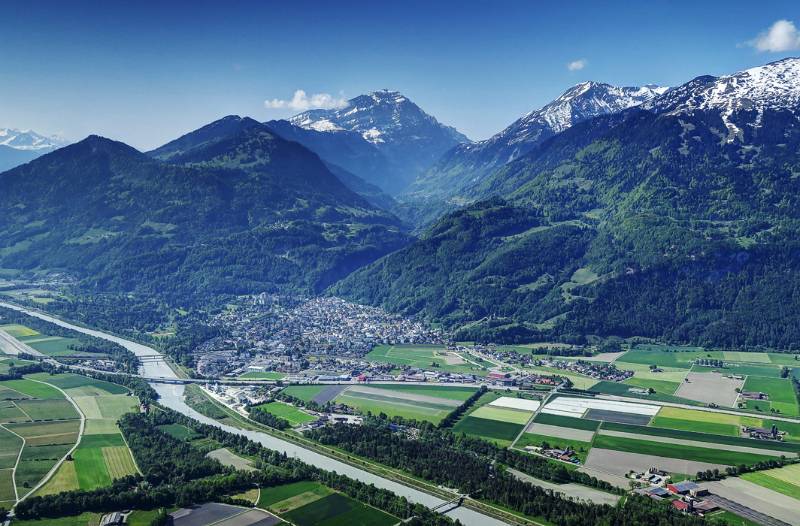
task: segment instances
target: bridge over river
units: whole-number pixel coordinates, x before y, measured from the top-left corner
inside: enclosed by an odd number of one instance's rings
[[[412,502],[419,503],[433,509],[438,509],[467,526],[506,526],[507,523],[469,508],[459,506],[465,497],[457,495],[451,500],[446,500],[392,480],[387,479],[346,463],[334,459],[263,432],[244,430],[222,424],[195,411],[186,404],[183,395],[185,383],[206,382],[206,380],[182,379],[178,377],[159,352],[148,346],[105,332],[73,324],[39,311],[0,301],[0,306],[18,311],[75,331],[116,343],[128,349],[138,357],[143,358],[139,376],[147,379],[160,396],[159,403],[206,424],[213,425],[226,431],[245,436],[271,449],[276,450],[323,469],[343,474],[354,479],[386,489],[405,497]],[[257,382],[248,381],[238,383],[270,383],[265,381]]]

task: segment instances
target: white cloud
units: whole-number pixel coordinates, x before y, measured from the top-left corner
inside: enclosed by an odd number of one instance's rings
[[[580,59],[569,62],[566,67],[570,71],[578,71],[583,69],[587,66],[588,62],[586,59]]]
[[[747,45],[751,46],[762,52],[783,52],[793,50],[800,49],[800,32],[793,22],[788,20],[778,20],[772,24],[769,29],[761,33],[755,38],[747,42]]]
[[[327,93],[320,93],[309,95],[303,90],[298,90],[295,91],[291,100],[278,99],[266,100],[264,103],[266,108],[275,109],[290,109],[296,111],[304,111],[312,109],[334,109],[343,107],[347,105],[347,100],[343,98],[337,98]]]

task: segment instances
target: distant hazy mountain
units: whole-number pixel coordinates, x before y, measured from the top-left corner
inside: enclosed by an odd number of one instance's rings
[[[8,128],[0,128],[0,172],[30,161],[42,155],[67,144],[65,140],[55,137],[47,137],[30,130],[20,130]]]
[[[474,143],[458,145],[444,154],[436,164],[418,178],[411,186],[404,200],[444,200],[456,198],[462,189],[479,181],[493,170],[522,156],[538,144],[580,122],[601,115],[613,113],[641,104],[664,92],[668,89],[654,86],[634,87],[618,87],[598,82],[584,82],[569,89],[560,96],[540,109],[528,113],[497,134],[486,140]]]
[[[462,329],[460,338],[581,338],[587,334],[653,337],[723,347],[763,345],[796,349],[800,328],[794,321],[800,314],[800,59],[794,57],[723,77],[703,76],[656,96],[643,105],[579,122],[533,147],[529,152],[490,173],[461,192],[473,204],[434,223],[417,242],[358,271],[336,285],[335,292],[360,302],[373,303],[410,314],[420,314]]]
[[[329,150],[333,147],[320,144],[327,138],[340,144],[345,143],[348,151],[338,156],[328,155],[330,161],[350,171],[391,194],[401,192],[420,174],[429,167],[446,151],[458,144],[470,141],[465,136],[453,128],[440,123],[399,92],[384,90],[352,98],[344,108],[329,110],[310,110],[288,120],[297,127],[322,133],[313,139],[317,146],[309,142],[308,146],[326,158],[321,149]]]
[[[351,189],[375,205],[388,210],[397,205],[394,199],[382,191],[378,185],[368,182],[366,178],[373,179],[380,179],[391,171],[388,159],[371,143],[367,141],[357,132],[341,131],[336,133],[322,132],[297,126],[286,120],[273,120],[264,124],[285,139],[297,142],[319,155],[337,177]]]
[[[157,150],[171,162],[160,162],[122,143],[94,136],[63,148],[0,175],[0,263],[1,267],[62,269],[78,277],[85,288],[95,290],[147,292],[184,302],[201,293],[238,293],[268,290],[313,292],[382,255],[403,245],[408,240],[395,217],[374,207],[343,185],[316,155],[299,144],[284,140],[256,122],[239,127],[239,131],[218,139],[206,128],[192,137],[184,137]]]

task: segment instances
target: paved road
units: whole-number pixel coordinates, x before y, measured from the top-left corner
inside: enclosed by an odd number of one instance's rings
[[[3,330],[0,330],[0,347],[6,354],[15,355],[22,353],[45,358],[47,356],[20,341]]]
[[[712,494],[706,499],[714,503],[720,508],[729,511],[739,516],[752,521],[763,526],[790,526],[789,524],[751,509],[738,503],[717,495]]]
[[[720,481],[706,482],[698,484],[714,495],[731,502],[730,506],[737,506],[752,517],[761,516],[762,520],[752,519],[765,526],[784,525],[800,526],[800,500],[794,499],[788,496],[758,485],[738,477],[729,477]],[[763,519],[764,516],[772,520]],[[738,510],[734,513],[741,514]]]

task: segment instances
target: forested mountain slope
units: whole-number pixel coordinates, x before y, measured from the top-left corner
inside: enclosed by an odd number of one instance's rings
[[[798,345],[800,333],[792,320],[800,314],[800,245],[798,241],[800,185],[800,60],[789,59],[726,77],[702,77],[661,95],[643,107],[586,121],[560,133],[466,191],[473,200],[501,194],[509,202],[515,217],[535,214],[543,224],[527,232],[542,237],[519,251],[519,236],[485,239],[475,236],[473,227],[458,222],[460,211],[442,219],[419,242],[348,277],[334,290],[356,300],[378,303],[410,313],[420,312],[455,326],[466,326],[470,335],[555,333],[566,336],[585,334],[641,335],[711,344],[736,346],[762,344],[783,347]],[[426,275],[445,252],[448,260],[470,262],[466,272],[458,264],[444,269],[451,294],[421,286],[413,277]],[[380,295],[369,285],[389,268],[396,284],[414,284]],[[573,241],[561,240],[565,229],[579,229],[582,249],[576,252]],[[473,240],[456,246],[432,234],[449,224],[448,239]],[[486,215],[496,204],[478,203],[471,208],[473,215]],[[554,250],[564,255],[558,269],[546,268]],[[505,265],[497,265],[497,256],[510,250],[514,254]],[[415,303],[401,303],[404,294],[416,297]]]
[[[94,136],[44,156],[28,164],[0,174],[4,196],[0,203],[0,267],[23,269],[61,269],[78,278],[84,290],[151,293],[185,302],[199,293],[237,293],[268,290],[313,292],[407,242],[398,219],[374,207],[344,186],[313,153],[298,144],[279,138],[257,123],[221,140],[211,140],[176,149],[169,157],[171,164],[154,160],[124,144]]]

